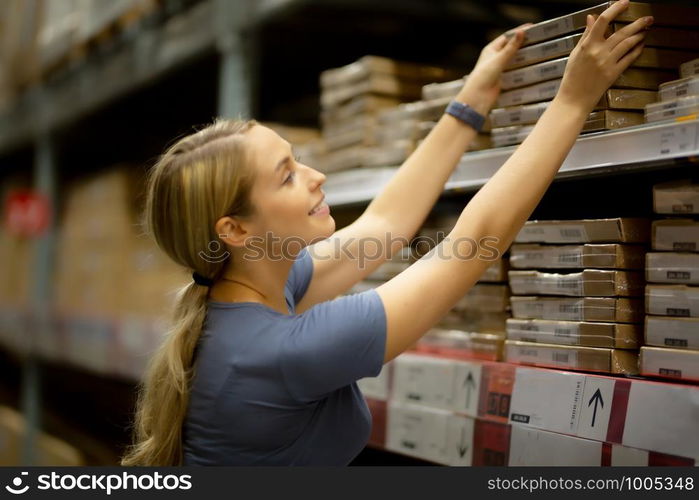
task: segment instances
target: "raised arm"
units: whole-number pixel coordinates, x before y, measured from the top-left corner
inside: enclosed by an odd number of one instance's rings
[[[366,277],[400,248],[415,235],[444,189],[445,184],[477,132],[472,128],[446,113],[426,138],[398,170],[382,191],[353,223],[335,233],[331,238],[312,245],[311,253],[314,257],[313,279],[303,299],[296,307],[300,313],[315,304],[335,297]],[[484,48],[477,63],[455,100],[469,105],[485,116],[498,97],[500,76],[504,68],[521,44],[524,26],[520,26],[515,37],[500,36]],[[368,244],[371,240],[385,242],[389,240],[396,242],[389,248],[377,249]],[[368,259],[358,258],[362,253],[373,257]],[[345,249],[339,255],[337,248]]]
[[[387,343],[385,361],[392,359],[411,345],[440,319],[468,290],[492,261],[493,249],[500,255],[505,251],[543,196],[575,141],[587,116],[604,92],[640,53],[645,29],[653,19],[641,18],[605,40],[604,35],[610,21],[628,7],[628,0],[623,0],[614,4],[595,20],[589,16],[583,37],[571,54],[559,92],[530,135],[465,208],[448,237],[431,252],[398,276],[377,288],[387,313]],[[487,244],[473,245],[473,241],[482,243],[484,238],[489,238]]]

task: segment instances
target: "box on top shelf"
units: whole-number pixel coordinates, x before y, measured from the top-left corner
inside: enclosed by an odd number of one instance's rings
[[[578,345],[583,346],[628,349],[637,349],[642,342],[643,334],[642,325],[626,323],[590,322],[578,321],[561,321],[534,319],[513,319],[507,319],[507,336],[509,340],[514,340],[538,343],[551,344]]]
[[[601,244],[567,245],[559,245],[555,246],[534,244],[514,244],[511,248],[510,264],[512,268],[523,269],[566,268],[601,268],[624,269],[643,269],[645,262],[645,249],[639,245]]]
[[[501,78],[502,90],[510,90],[549,80],[560,79],[563,75],[568,60],[568,56],[504,72]],[[631,67],[625,70],[611,86],[615,88],[622,88],[652,90],[657,90],[659,85],[677,78],[676,70]]]
[[[646,376],[655,376],[673,379],[685,380],[695,382],[699,382],[699,350],[687,350],[670,348],[652,347],[643,346],[640,350],[640,374]]]
[[[654,19],[654,26],[695,26],[699,25],[696,20],[699,15],[696,8],[671,5],[665,5],[656,3],[630,2],[629,6],[615,18],[615,21],[629,23],[641,17],[652,15]],[[526,46],[576,31],[585,29],[587,15],[599,15],[614,2],[604,2],[602,4],[552,19],[540,22],[526,29],[523,46]],[[515,31],[510,31],[507,35],[512,36]]]
[[[666,316],[647,316],[645,327],[645,341],[646,345],[687,349],[699,349],[699,318],[676,317]]]
[[[542,344],[537,343],[506,340],[505,345],[505,362],[563,369],[581,370],[613,374],[634,375],[638,373],[638,357],[636,352],[622,349],[615,349],[564,345]]]
[[[653,185],[653,198],[654,212],[661,214],[699,214],[699,184],[693,183],[689,180],[679,180]]]
[[[397,61],[384,57],[367,55],[354,62],[344,66],[323,71],[320,75],[320,83],[323,88],[356,83],[374,74],[389,75],[408,81],[421,82],[435,82],[459,78],[458,72],[440,67],[425,65],[411,62]]]
[[[685,317],[699,317],[699,287],[695,287],[684,285],[649,285],[646,286],[646,312],[651,315],[661,315]]]
[[[520,295],[552,295],[582,297],[634,297],[643,295],[643,287],[645,283],[643,272],[611,270],[598,270],[588,269],[581,272],[559,274],[528,270],[524,271],[509,271],[509,283],[513,294]]]
[[[650,239],[650,220],[642,218],[611,218],[605,219],[553,220],[535,220],[527,221],[522,229],[515,238],[515,242],[520,243],[647,243]]]
[[[693,76],[684,78],[667,82],[660,85],[658,91],[659,101],[667,101],[683,97],[692,96],[699,96],[699,76]]]
[[[608,130],[614,130],[644,124],[644,117],[643,113],[632,111],[606,110],[592,112],[582,127],[582,132],[592,132]]]
[[[490,117],[493,127],[506,127],[514,125],[526,125],[536,123],[547,108],[551,102],[549,101],[539,103],[501,108],[496,108],[490,111]]]
[[[342,86],[335,88],[330,88],[323,91],[320,96],[321,106],[325,109],[337,106],[359,96],[367,94],[375,94],[392,97],[402,100],[414,100],[419,98],[421,94],[422,84],[398,80],[391,76],[381,75],[371,75],[366,79],[349,86]]]
[[[681,78],[684,78],[699,74],[699,58],[697,58],[680,65],[680,74]]]
[[[521,48],[517,51],[505,68],[506,70],[515,69],[548,60],[564,56],[570,54],[582,36],[582,34],[575,34],[552,40]]]
[[[644,118],[646,122],[652,122],[675,119],[692,115],[699,113],[699,96],[689,96],[670,100],[647,104],[645,107]]]
[[[643,300],[611,297],[594,297],[572,298],[529,296],[513,296],[510,298],[513,317],[524,319],[538,319],[572,321],[593,321],[631,323],[641,323],[644,319],[644,311]]]
[[[652,252],[647,254],[646,259],[646,272],[647,282],[653,283],[699,284],[699,253],[659,252]]]
[[[323,128],[335,125],[339,122],[353,118],[363,119],[368,115],[374,115],[383,109],[396,106],[400,104],[401,100],[395,97],[371,95],[362,95],[351,99],[346,102],[328,109],[322,109],[320,113],[320,117]]]
[[[699,222],[689,219],[679,219],[666,219],[653,221],[652,226],[652,249],[663,251],[692,252],[699,250]]]

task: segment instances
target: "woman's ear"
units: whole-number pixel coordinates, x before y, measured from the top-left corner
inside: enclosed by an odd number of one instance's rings
[[[221,240],[232,247],[244,247],[246,239],[252,235],[248,229],[247,224],[248,223],[237,217],[225,216],[217,221],[215,225],[216,232]]]

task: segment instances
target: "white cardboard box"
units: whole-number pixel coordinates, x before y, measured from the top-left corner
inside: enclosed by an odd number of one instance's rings
[[[646,345],[687,349],[699,349],[699,318],[672,317],[670,316],[647,316],[645,328],[645,341]]]
[[[699,287],[683,285],[647,285],[646,290],[646,312],[650,315],[660,315],[686,317],[699,317]]]
[[[646,272],[647,282],[653,283],[699,284],[699,253],[657,252],[647,253],[646,260]]]

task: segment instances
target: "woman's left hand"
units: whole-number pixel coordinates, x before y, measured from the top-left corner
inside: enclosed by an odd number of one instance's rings
[[[470,101],[476,100],[479,102],[466,102],[483,113],[487,113],[494,104],[500,92],[500,77],[505,67],[520,47],[524,38],[524,29],[533,23],[527,23],[516,28],[508,33],[514,32],[514,36],[507,37],[504,33],[484,47],[475,66],[467,78],[461,94]]]

